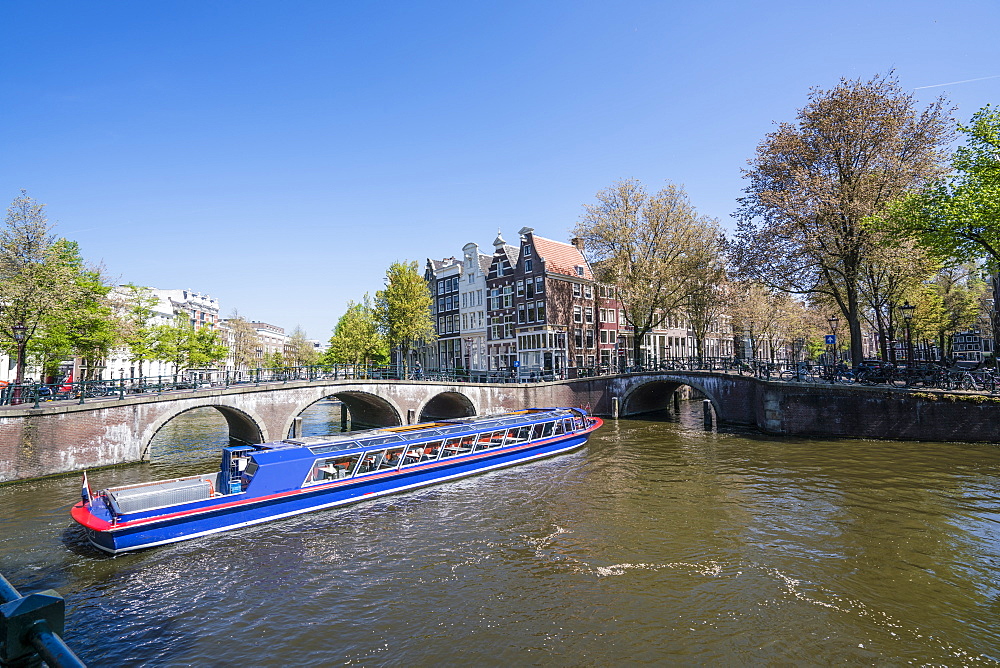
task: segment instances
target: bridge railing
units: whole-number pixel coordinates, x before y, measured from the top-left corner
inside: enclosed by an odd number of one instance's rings
[[[45,383],[28,382],[16,385],[0,381],[0,405],[27,405],[33,407],[51,401],[83,403],[119,399],[134,395],[195,392],[200,390],[306,381],[321,382],[332,380],[418,380],[453,383],[528,383],[636,373],[674,371],[715,372],[754,377],[764,380],[809,383],[849,384],[859,382],[871,384],[882,383],[905,387],[956,389],[991,394],[1000,392],[1000,376],[986,369],[976,370],[951,367],[916,365],[911,369],[895,365],[867,366],[852,370],[842,364],[837,366],[790,360],[757,360],[728,357],[678,357],[651,361],[644,364],[628,364],[620,357],[615,363],[588,367],[572,367],[556,370],[533,367],[518,367],[498,370],[424,369],[417,365],[407,368],[396,365],[320,365],[236,370],[205,370],[162,376],[145,376]]]

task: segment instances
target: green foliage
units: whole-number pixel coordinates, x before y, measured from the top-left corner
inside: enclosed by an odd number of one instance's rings
[[[141,376],[143,363],[156,358],[156,333],[149,323],[158,300],[152,293],[150,288],[130,283],[122,286],[119,296],[119,309],[121,313],[121,330],[122,338],[129,351],[132,361],[139,362],[139,372]]]
[[[952,161],[953,173],[900,201],[893,211],[893,220],[903,232],[913,234],[926,246],[943,258],[964,261],[985,258],[1000,264],[1000,109],[987,105],[975,114],[968,125],[959,126],[960,131],[966,135],[966,144],[957,150]]]
[[[106,355],[117,339],[114,317],[107,299],[109,288],[98,270],[86,267],[76,243],[55,237],[45,215],[44,207],[22,191],[8,209],[5,228],[0,233],[0,332],[0,348],[18,360],[17,378],[23,377],[23,362],[30,359],[50,373],[65,358],[76,353],[94,362]],[[15,327],[24,333],[22,345],[18,345],[14,338]]]
[[[337,323],[330,341],[330,346],[326,354],[326,362],[334,364],[385,364],[389,358],[389,345],[380,329],[375,310],[371,304],[370,296],[366,293],[361,303],[348,302],[347,310]]]
[[[171,363],[175,374],[186,369],[199,369],[211,367],[228,356],[228,348],[222,343],[219,333],[207,327],[193,328],[186,314],[176,315],[173,323],[166,325],[157,325],[152,328],[154,344],[154,358]]]
[[[427,283],[418,271],[418,263],[413,261],[393,263],[386,272],[385,289],[377,292],[376,297],[375,312],[380,329],[390,347],[398,346],[403,357],[404,363],[408,363],[409,353],[415,345],[436,340],[431,313],[432,297]]]

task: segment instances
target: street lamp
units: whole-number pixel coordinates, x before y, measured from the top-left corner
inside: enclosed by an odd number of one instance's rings
[[[832,342],[832,347],[831,356],[833,368],[832,372],[835,373],[837,360],[837,343],[836,339],[839,320],[838,316],[834,315],[828,318],[831,333],[833,337]]]
[[[15,384],[14,403],[19,403],[21,391],[20,387],[23,382],[24,365],[25,357],[25,343],[27,328],[24,324],[17,324],[12,327],[13,336],[16,343],[16,361]]]
[[[911,322],[916,305],[910,305],[907,300],[899,308],[902,314],[906,328],[907,350],[907,370],[909,375],[912,368],[913,360],[913,352],[911,332]]]
[[[625,337],[621,335],[617,335],[615,350],[616,354],[616,358],[618,369],[618,373],[623,373],[625,365],[624,363],[625,351],[624,344],[625,346]]]

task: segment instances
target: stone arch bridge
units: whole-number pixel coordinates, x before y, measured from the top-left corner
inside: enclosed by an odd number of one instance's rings
[[[769,381],[721,372],[674,371],[624,374],[563,381],[520,384],[485,384],[361,379],[300,381],[127,396],[122,399],[110,397],[79,404],[72,401],[48,403],[37,409],[10,406],[0,407],[0,482],[139,461],[148,458],[152,437],[174,417],[193,408],[213,407],[226,418],[231,438],[251,443],[285,439],[297,415],[319,400],[332,396],[344,403],[356,424],[392,426],[433,419],[487,414],[535,406],[580,406],[598,415],[634,415],[669,408],[675,390],[688,385],[710,399],[718,423],[754,427],[770,433],[932,440],[999,441],[1000,404],[936,401],[896,388],[850,387]]]

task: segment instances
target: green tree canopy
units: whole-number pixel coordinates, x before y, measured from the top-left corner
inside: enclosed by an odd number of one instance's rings
[[[891,220],[901,234],[912,235],[923,245],[945,261],[963,263],[979,259],[986,260],[993,276],[994,306],[992,327],[994,340],[1000,341],[1000,319],[997,315],[1000,304],[1000,196],[1000,109],[987,105],[974,114],[968,125],[960,125],[959,129],[965,136],[965,145],[956,150],[952,162],[953,172],[948,176],[901,200],[893,210]]]
[[[327,362],[337,364],[385,364],[388,360],[389,345],[380,329],[375,310],[371,303],[370,296],[366,293],[360,304],[349,300],[347,309],[335,327],[326,356]]]
[[[386,272],[385,289],[377,292],[375,310],[380,328],[390,347],[398,347],[405,367],[408,371],[410,351],[418,344],[431,342],[436,339],[431,312],[432,298],[427,282],[419,273],[417,261],[393,263]]]

